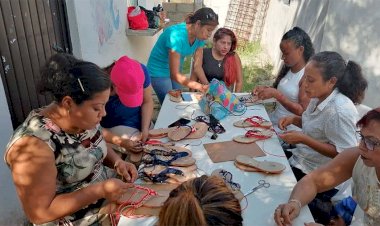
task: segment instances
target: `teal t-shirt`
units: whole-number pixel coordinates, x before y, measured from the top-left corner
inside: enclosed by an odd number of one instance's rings
[[[148,71],[151,77],[170,77],[169,62],[169,50],[173,50],[181,55],[180,62],[181,67],[183,63],[185,57],[193,54],[199,47],[203,47],[205,43],[202,40],[196,39],[192,46],[189,44],[188,33],[186,27],[186,22],[173,25],[165,29],[163,33],[160,36],[152,50],[147,64]]]

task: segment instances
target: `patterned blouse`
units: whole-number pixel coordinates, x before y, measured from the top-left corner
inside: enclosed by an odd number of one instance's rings
[[[353,197],[364,212],[364,221],[365,225],[376,226],[380,225],[380,186],[377,177],[376,171],[374,167],[369,167],[364,164],[362,159],[358,158],[353,170],[353,182],[352,191]]]
[[[105,180],[114,176],[113,171],[103,165],[103,160],[107,153],[107,149],[106,144],[101,133],[100,126],[92,130],[88,130],[80,134],[73,135],[65,133],[54,122],[38,113],[43,109],[39,109],[31,112],[23,124],[16,129],[7,146],[5,156],[6,156],[11,146],[19,139],[25,136],[33,136],[42,140],[49,146],[54,153],[55,157],[55,163],[57,168],[56,189],[56,194],[69,193],[87,186],[94,183]],[[88,225],[92,224],[96,225],[99,217],[97,213],[104,200],[102,199],[71,215],[43,225],[79,225],[83,224]]]

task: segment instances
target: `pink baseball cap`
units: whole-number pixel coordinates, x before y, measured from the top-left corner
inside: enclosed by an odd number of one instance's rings
[[[130,107],[137,107],[142,105],[143,99],[143,92],[144,88],[143,87],[145,79],[144,72],[140,63],[126,56],[122,56],[119,60],[116,61],[111,71],[111,79],[116,89],[115,90],[121,101],[125,106]]]

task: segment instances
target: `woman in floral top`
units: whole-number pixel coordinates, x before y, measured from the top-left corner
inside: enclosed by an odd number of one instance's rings
[[[51,92],[55,100],[49,105],[31,112],[23,124],[16,129],[7,147],[4,158],[11,171],[18,195],[28,219],[34,224],[55,225],[100,225],[107,220],[107,212],[101,209],[105,201],[115,202],[130,188],[137,177],[137,171],[133,165],[122,160],[113,150],[108,148],[100,130],[99,122],[106,113],[104,107],[109,97],[111,82],[106,74],[93,63],[78,60],[67,54],[57,54],[52,57],[43,68],[41,78],[41,92]],[[125,178],[126,183],[119,179],[114,178],[117,173],[109,168],[115,168],[116,172]]]

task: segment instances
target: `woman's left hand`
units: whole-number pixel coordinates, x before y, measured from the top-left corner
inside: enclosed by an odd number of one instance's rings
[[[140,141],[143,143],[145,143],[148,139],[149,134],[148,130],[142,130],[140,135],[141,137]]]
[[[124,148],[128,151],[135,153],[138,153],[142,151],[143,149],[142,150],[142,145],[140,141],[137,142],[129,139],[124,139],[123,137],[122,143],[121,141],[120,146]]]
[[[304,141],[307,135],[299,131],[289,131],[287,132],[286,132],[278,134],[279,137],[283,140],[289,144],[295,144],[304,143]]]
[[[116,159],[114,167],[117,173],[125,178],[126,182],[131,183],[132,183],[136,180],[138,175],[136,167],[131,163],[126,162],[121,159],[117,160]]]

